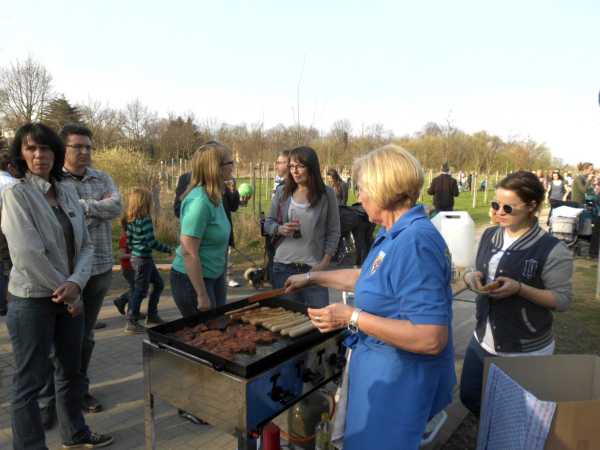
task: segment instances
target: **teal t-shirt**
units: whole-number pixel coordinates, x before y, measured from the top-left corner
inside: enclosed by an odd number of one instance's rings
[[[217,207],[211,202],[202,186],[198,186],[187,194],[181,205],[181,213],[180,218],[181,224],[180,233],[184,235],[201,239],[199,254],[203,271],[203,277],[214,279],[222,275],[225,270],[226,253],[229,241],[231,226],[223,207],[222,203]],[[181,245],[177,247],[175,259],[172,264],[172,268],[181,273],[186,273]]]

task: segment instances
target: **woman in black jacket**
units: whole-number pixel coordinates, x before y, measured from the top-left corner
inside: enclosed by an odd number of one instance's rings
[[[533,173],[521,171],[510,174],[499,183],[496,192],[496,199],[491,204],[496,225],[486,230],[480,240],[475,269],[464,276],[468,287],[478,292],[476,312],[476,330],[465,355],[461,381],[461,400],[469,410],[478,416],[480,409],[483,366],[483,358],[491,356],[550,355],[554,352],[555,343],[552,331],[553,311],[565,311],[571,300],[572,255],[565,244],[541,229],[538,223],[537,214],[543,203],[545,194],[543,185]]]

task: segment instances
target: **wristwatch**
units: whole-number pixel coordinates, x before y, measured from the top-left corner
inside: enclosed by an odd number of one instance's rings
[[[360,314],[362,310],[359,308],[355,308],[352,314],[349,322],[347,327],[350,332],[352,333],[356,333],[359,331],[358,324],[358,319]]]

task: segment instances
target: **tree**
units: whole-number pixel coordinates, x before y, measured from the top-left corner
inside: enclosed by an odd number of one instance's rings
[[[197,127],[194,123],[193,115],[189,114],[187,117],[175,116],[171,115],[167,120],[161,120],[159,125],[158,146],[158,151],[160,159],[169,159],[173,157],[177,159],[182,158],[190,158],[202,141],[202,137]]]
[[[13,127],[29,122],[41,120],[49,103],[52,99],[52,77],[43,65],[29,57],[23,62],[18,60],[7,68],[0,70],[0,111],[8,123]]]
[[[101,148],[114,147],[125,143],[125,139],[123,131],[124,115],[119,111],[103,105],[100,101],[89,99],[87,103],[78,105],[78,108],[81,113],[83,122],[92,130],[94,138],[94,145]]]
[[[43,122],[58,131],[66,124],[71,123],[82,123],[82,115],[78,108],[71,105],[65,97],[61,96],[51,101],[44,115]]]
[[[150,111],[149,108],[142,104],[140,100],[137,99],[126,105],[124,113],[124,131],[130,142],[136,149],[146,149],[153,148],[152,141],[156,136],[158,132],[158,120],[156,114]]]

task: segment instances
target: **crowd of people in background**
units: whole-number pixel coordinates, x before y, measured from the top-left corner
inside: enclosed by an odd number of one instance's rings
[[[0,151],[1,230],[0,243],[0,315],[6,315],[15,361],[15,375],[10,398],[14,449],[45,448],[45,431],[58,422],[63,448],[96,448],[112,444],[112,436],[91,432],[82,414],[102,411],[102,404],[90,391],[89,367],[94,349],[98,315],[111,284],[113,266],[112,221],[120,219],[120,270],[129,288],[114,300],[115,307],[125,318],[125,334],[145,333],[146,327],[163,324],[158,305],[165,285],[152,255],[156,251],[172,255],[169,278],[175,305],[183,318],[227,304],[227,288],[239,285],[229,273],[231,250],[235,248],[232,214],[249,200],[239,194],[234,176],[234,156],[230,148],[216,140],[205,143],[193,155],[190,171],[179,178],[174,201],[174,214],[179,220],[179,244],[174,248],[155,239],[152,193],[144,187],[133,188],[124,203],[110,175],[92,167],[93,136],[88,127],[68,124],[58,133],[41,123],[23,125],[17,132],[9,149]],[[430,215],[418,202],[424,183],[424,171],[413,155],[400,147],[389,145],[369,152],[354,163],[352,174],[329,167],[324,178],[317,152],[307,145],[278,152],[270,209],[261,222],[268,262],[265,274],[274,288],[285,288],[286,295],[305,304],[312,322],[323,332],[348,327],[352,334],[346,343],[352,350],[345,395],[344,449],[363,449],[377,439],[379,449],[394,449],[399,441],[416,450],[427,421],[449,404],[455,382],[452,325],[451,261],[444,241],[428,219]],[[476,266],[465,277],[466,284],[477,292],[477,325],[465,359],[461,385],[461,399],[472,412],[479,414],[483,356],[553,354],[552,311],[565,311],[571,300],[572,256],[563,243],[541,229],[536,217],[546,201],[552,209],[567,202],[577,206],[600,194],[599,177],[591,163],[581,163],[575,176],[558,171],[514,172],[499,181],[490,207],[495,224],[486,230],[479,245]],[[472,188],[473,176],[460,170],[455,180],[446,162],[426,191],[433,196],[434,212],[453,211],[456,196]],[[353,269],[329,270],[351,236],[357,251]],[[329,288],[356,291],[356,306],[330,304]],[[197,424],[204,421],[181,410],[179,414]],[[350,192],[357,192],[357,203],[348,206]],[[498,286],[483,294],[483,286],[492,282]],[[146,316],[139,307],[148,296]]]

